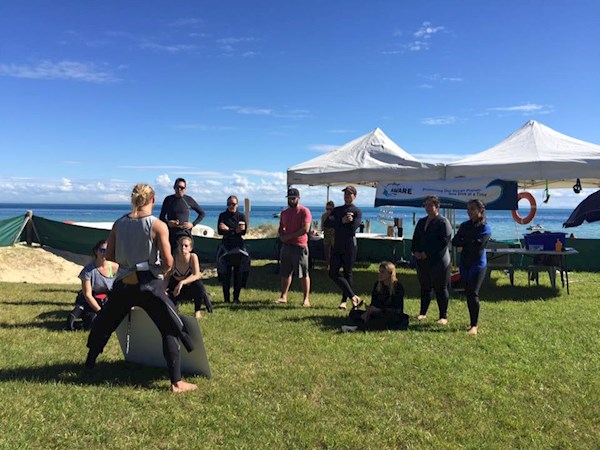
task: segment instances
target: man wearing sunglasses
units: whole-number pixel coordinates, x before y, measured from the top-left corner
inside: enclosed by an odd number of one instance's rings
[[[168,225],[169,233],[169,240],[171,244],[172,252],[176,251],[177,245],[177,240],[184,235],[191,237],[192,233],[191,231],[193,227],[202,221],[205,216],[205,212],[192,197],[185,194],[187,184],[185,178],[177,178],[174,185],[175,194],[167,196],[163,202],[159,218]],[[189,222],[190,214],[190,210],[194,210],[198,214],[196,218],[193,222]]]

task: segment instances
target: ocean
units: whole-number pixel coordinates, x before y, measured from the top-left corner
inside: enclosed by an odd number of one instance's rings
[[[0,220],[25,214],[30,209],[34,215],[57,221],[90,222],[112,222],[129,211],[129,205],[121,204],[50,204],[0,203]],[[563,229],[562,224],[570,215],[571,209],[539,209],[534,219],[529,225],[519,225],[514,222],[510,211],[487,211],[487,217],[492,229],[494,240],[508,240],[523,238],[524,234],[532,232],[526,228],[532,225],[541,225],[544,231],[574,233],[577,238],[593,238],[600,239],[600,222],[589,224],[585,223],[579,227]],[[410,238],[414,230],[414,221],[425,215],[423,208],[395,207],[382,208],[362,207],[364,221],[371,220],[371,233],[385,233],[388,224],[392,224],[394,217],[402,218],[404,236]],[[250,226],[269,224],[277,225],[279,219],[274,216],[284,208],[284,204],[267,206],[251,206]],[[216,230],[218,215],[225,209],[223,205],[201,205],[207,214],[202,223]],[[324,210],[323,206],[309,206],[315,220],[319,220]],[[458,224],[467,219],[466,211],[458,210],[456,214],[456,223]],[[160,211],[160,205],[156,205],[154,212],[157,216]],[[194,212],[191,217],[196,217]]]

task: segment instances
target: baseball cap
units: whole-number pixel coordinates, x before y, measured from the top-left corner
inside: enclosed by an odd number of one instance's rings
[[[344,192],[348,192],[356,196],[357,195],[357,191],[355,187],[353,186],[348,186],[342,190]]]
[[[294,188],[289,188],[287,192],[287,196],[285,197],[300,197],[300,194],[298,189]]]

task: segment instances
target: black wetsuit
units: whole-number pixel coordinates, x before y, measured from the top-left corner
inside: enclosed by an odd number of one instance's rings
[[[379,284],[377,281],[373,287],[371,297],[371,306],[378,308],[378,312],[371,314],[368,321],[364,321],[361,316],[365,311],[357,309],[351,310],[349,316],[361,330],[406,329],[408,326],[408,316],[403,312],[404,302],[404,290],[403,286],[400,282],[396,282],[391,294],[384,285],[381,291],[377,289]]]
[[[174,384],[181,380],[179,339],[188,351],[193,351],[193,345],[177,312],[177,307],[164,291],[163,280],[157,278],[158,268],[152,264],[157,256],[156,246],[151,237],[152,221],[159,220],[152,216],[134,219],[124,216],[115,223],[113,229],[116,234],[115,245],[115,259],[120,265],[118,274],[110,295],[110,301],[100,310],[90,332],[87,345],[89,349],[85,367],[93,368],[97,357],[102,352],[111,335],[134,305],[144,309],[161,332],[163,343],[163,352],[169,372],[171,383]],[[132,258],[142,263],[144,253],[149,270],[136,271],[136,265],[131,263]],[[131,273],[136,273],[139,282],[135,284],[124,284],[124,278]]]
[[[218,224],[223,223],[230,229],[222,231],[218,226],[218,234],[223,236],[222,243],[223,249],[217,254],[222,255],[222,260],[220,266],[222,270],[219,273],[219,279],[221,283],[225,302],[230,302],[230,294],[232,275],[233,277],[233,298],[235,303],[239,303],[240,292],[247,280],[247,272],[242,273],[241,269],[242,258],[246,257],[247,252],[244,247],[244,241],[242,236],[246,234],[246,228],[239,233],[235,232],[239,222],[246,222],[245,214],[237,211],[233,212],[227,210],[219,214]]]
[[[164,199],[159,217],[163,222],[168,223],[169,220],[178,220],[181,225],[185,222],[189,222],[190,210],[196,211],[198,215],[196,219],[192,222],[194,226],[201,222],[205,216],[205,212],[192,197],[185,195],[181,197],[174,195],[169,195]],[[175,227],[169,227],[169,240],[171,245],[172,251],[175,251],[177,240],[182,236],[186,235],[192,237],[191,230],[183,229]]]
[[[357,253],[357,246],[355,234],[362,221],[362,210],[353,204],[339,206],[334,208],[331,215],[325,220],[324,227],[330,227],[335,229],[335,239],[331,254],[329,276],[342,291],[342,303],[355,295],[352,286],[352,271]],[[349,212],[353,214],[353,221],[348,223],[343,223],[342,218],[346,216]],[[340,275],[340,269],[343,269],[343,275]]]
[[[432,219],[426,229],[427,216],[418,221],[414,231],[412,246],[412,252],[424,252],[428,257],[417,261],[417,273],[421,289],[421,302],[420,315],[426,315],[432,296],[432,291],[435,291],[437,301],[439,309],[439,319],[446,319],[449,297],[448,285],[450,281],[451,272],[450,267],[450,258],[448,247],[452,233],[451,225],[445,217],[439,215]]]

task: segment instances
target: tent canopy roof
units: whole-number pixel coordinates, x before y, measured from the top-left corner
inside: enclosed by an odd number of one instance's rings
[[[600,146],[564,135],[536,121],[529,121],[503,141],[489,149],[450,164],[446,168],[447,179],[487,176],[499,177],[508,180],[517,180],[522,187],[542,187],[547,183],[556,187],[571,187],[578,177],[583,184],[600,186]]]
[[[380,129],[376,129],[344,145],[333,151],[289,168],[287,172],[287,185],[299,184],[316,185],[331,185],[354,184],[374,186],[378,183],[405,180],[430,179],[443,179],[443,166],[420,162],[397,145]]]

